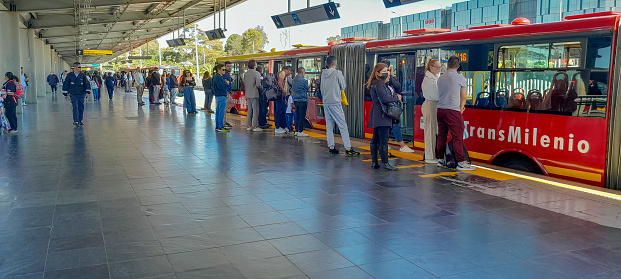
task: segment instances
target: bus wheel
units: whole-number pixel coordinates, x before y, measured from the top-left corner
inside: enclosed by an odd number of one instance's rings
[[[230,109],[229,112],[229,113],[234,114],[239,114],[236,108],[234,107]]]
[[[492,163],[494,165],[517,170],[522,171],[540,174],[543,174],[543,172],[539,166],[529,157],[520,153],[513,152],[509,152],[501,155],[496,158]]]

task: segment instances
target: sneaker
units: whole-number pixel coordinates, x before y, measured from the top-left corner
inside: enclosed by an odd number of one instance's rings
[[[279,128],[275,130],[275,134],[285,134],[285,130],[280,128]]]
[[[76,121],[72,123],[74,124],[72,125],[78,126],[79,124],[80,123]]]
[[[383,164],[379,167],[383,170],[388,171],[396,171],[399,169],[389,164]]]
[[[308,137],[309,135],[303,132],[300,132],[296,134],[298,135],[296,136],[301,137]]]
[[[270,129],[271,127],[272,126],[268,124],[266,125],[260,126],[260,128],[265,129]]]
[[[18,129],[13,129],[8,132],[12,133],[18,133]]]
[[[399,149],[400,152],[409,153],[414,153],[414,149],[413,151],[409,146],[405,145]]]
[[[252,130],[252,127],[249,127],[245,130],[250,131]]]
[[[221,129],[216,129],[217,132],[229,132],[230,130],[223,128],[219,128]]]
[[[438,167],[442,167],[446,165],[445,160],[443,159],[438,159],[437,165]]]
[[[472,166],[469,162],[465,161],[463,161],[458,163],[456,168],[457,170],[466,171],[471,171],[476,170],[476,167]]]
[[[26,106],[26,104],[27,103],[23,102],[22,106]]]
[[[329,154],[332,155],[338,155],[340,153],[337,149],[333,148],[329,150]]]
[[[85,124],[84,123],[80,121],[80,122],[77,123],[81,126]]]
[[[261,132],[264,130],[262,128],[258,127],[256,128],[255,128],[251,131],[257,132]]]
[[[346,150],[346,156],[355,156],[360,155],[360,152],[358,152],[354,150],[353,149],[353,148],[348,149],[350,150]]]
[[[223,126],[228,127],[226,126],[230,127],[233,127],[233,125],[227,122],[223,124],[225,125]]]
[[[438,164],[439,160],[437,159],[429,159],[424,161],[426,162],[424,163],[429,164]]]

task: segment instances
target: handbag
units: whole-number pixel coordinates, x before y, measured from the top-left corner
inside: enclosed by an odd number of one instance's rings
[[[383,114],[395,120],[399,120],[401,115],[403,112],[403,106],[401,101],[390,102],[385,104],[383,103],[377,94],[377,90],[375,93],[378,100],[381,106]]]
[[[341,90],[341,95],[342,99],[341,104],[344,105],[349,105],[348,102],[347,98],[345,94],[344,90]]]

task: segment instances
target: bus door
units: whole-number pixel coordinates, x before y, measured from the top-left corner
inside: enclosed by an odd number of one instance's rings
[[[400,126],[402,134],[409,139],[413,138],[414,132],[414,116],[416,101],[418,98],[415,93],[416,75],[416,56],[414,52],[408,52],[410,53],[398,54],[381,55],[377,58],[379,62],[384,61],[388,62],[392,66],[397,79],[401,85],[400,91],[403,96],[404,112],[401,116]]]

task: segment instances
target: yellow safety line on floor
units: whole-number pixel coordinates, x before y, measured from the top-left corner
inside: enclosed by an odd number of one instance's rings
[[[493,169],[477,168],[476,170],[472,171],[468,171],[468,173],[480,176],[497,180],[502,181],[504,181],[518,178],[517,176],[509,174],[501,173]]]
[[[366,159],[368,160],[363,160],[363,162],[372,162],[372,159]],[[397,158],[390,158],[387,160],[394,160]]]
[[[413,168],[417,168],[426,166],[423,164],[419,164],[421,165],[415,165],[401,166],[397,166],[396,168],[400,169]]]
[[[316,138],[326,138],[326,135],[312,132],[310,132],[306,130],[303,132],[307,134],[311,137]]]
[[[455,176],[459,173],[457,172],[442,172],[440,173],[434,174],[420,175],[420,177],[432,177],[449,176]]]
[[[484,169],[501,173],[512,176],[542,183],[562,188],[574,190],[595,195],[610,198],[616,200],[621,201],[621,195],[599,191],[598,190],[581,187],[577,186],[573,186],[568,184],[552,181],[520,174],[517,174],[499,170],[496,170],[481,166],[477,166],[475,167]]]

